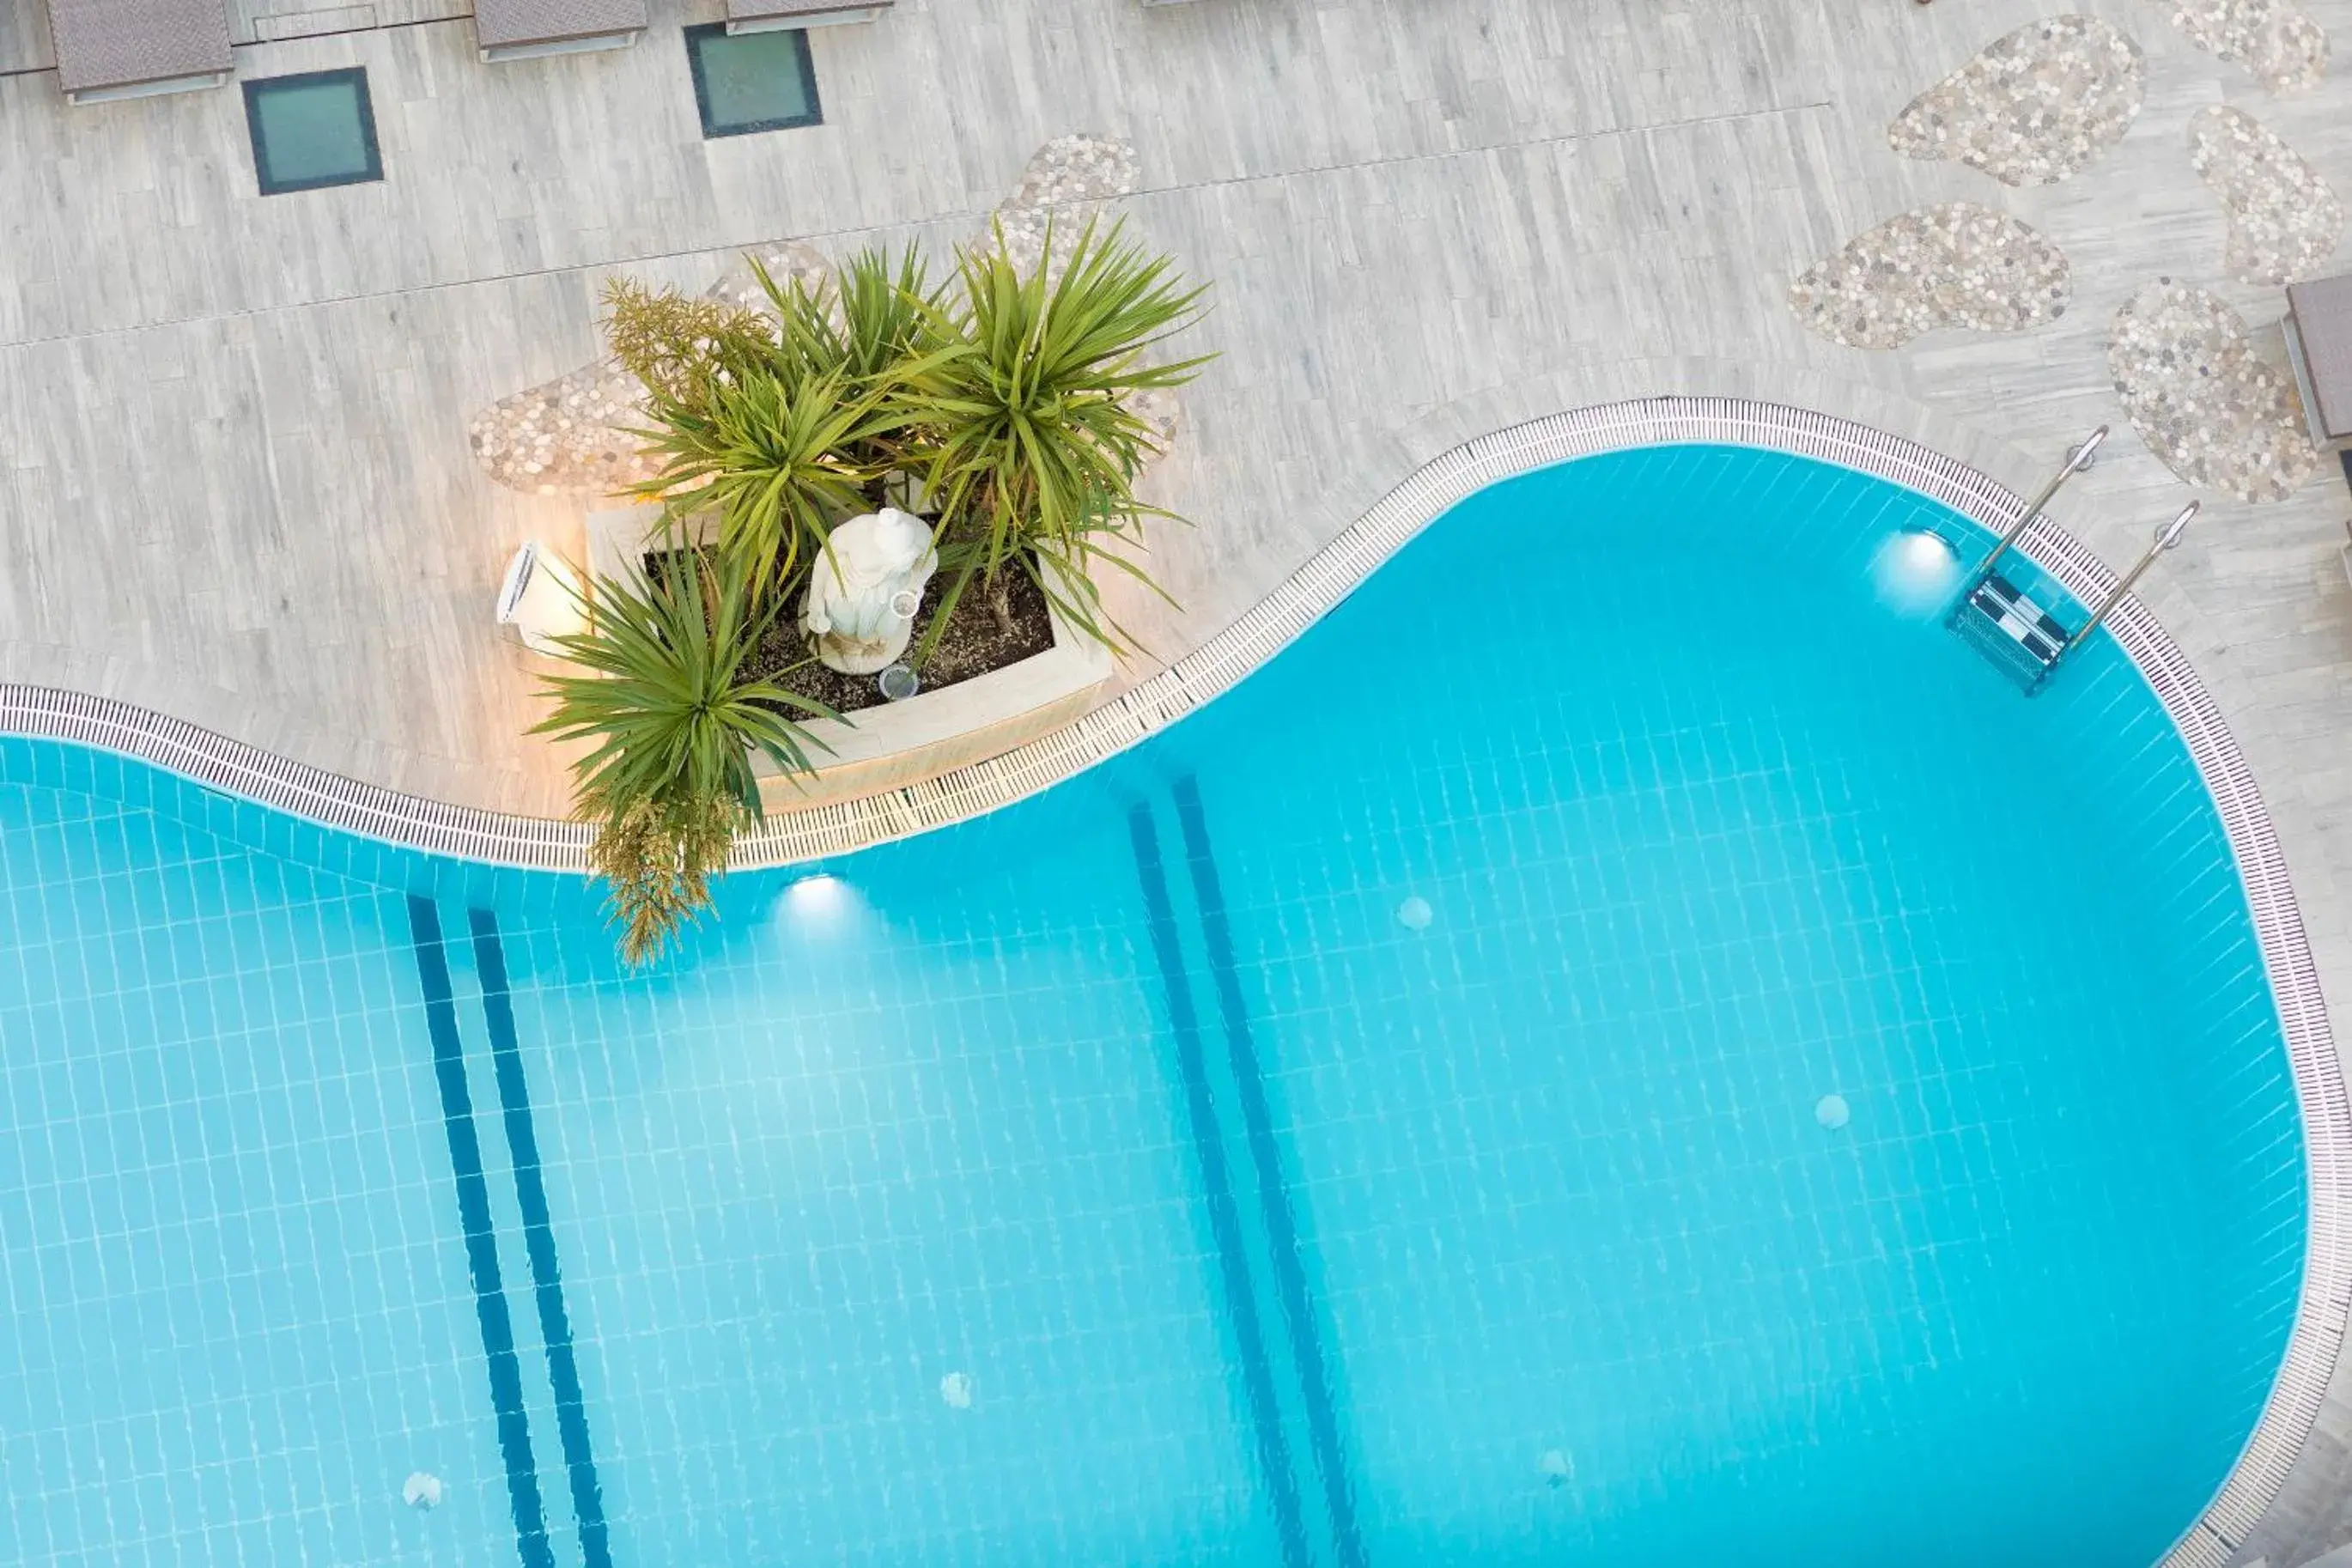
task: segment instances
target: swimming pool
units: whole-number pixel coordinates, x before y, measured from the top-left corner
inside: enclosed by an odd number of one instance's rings
[[[1969,526],[1925,498],[1850,471],[1772,453],[1683,446],[1583,459],[1480,491],[1232,694],[1108,763],[992,816],[810,868],[738,875],[679,963],[629,974],[577,883],[434,859],[310,826],[113,756],[46,741],[1,741],[0,1238],[10,1302],[0,1325],[0,1562],[589,1564],[1187,1563],[2149,1563],[2199,1515],[2254,1427],[2294,1321],[2307,1227],[2295,1087],[2227,837],[2176,729],[2110,641],[2029,701],[1931,622],[1889,610],[1872,567],[1889,535]],[[1507,613],[1454,658],[1433,639],[1441,607],[1504,599]]]

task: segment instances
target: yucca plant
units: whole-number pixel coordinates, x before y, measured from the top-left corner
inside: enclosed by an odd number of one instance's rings
[[[794,579],[809,552],[822,551],[835,523],[866,508],[866,487],[881,476],[878,468],[859,454],[906,421],[885,387],[861,387],[844,365],[818,373],[803,365],[772,363],[716,378],[707,390],[681,397],[655,389],[647,405],[656,427],[640,433],[665,462],[659,476],[637,488],[637,494],[663,500],[675,517],[712,510],[719,519],[719,545],[724,552],[744,563],[751,590],[763,595]]]
[[[908,380],[901,400],[910,425],[929,433],[929,489],[941,510],[942,566],[952,573],[947,597],[950,605],[974,578],[992,583],[1008,569],[1031,571],[1067,619],[1107,643],[1118,643],[1091,584],[1091,568],[1105,563],[1150,582],[1128,552],[1140,543],[1145,518],[1168,515],[1134,499],[1131,483],[1153,447],[1154,431],[1130,405],[1137,393],[1181,385],[1195,377],[1205,357],[1153,363],[1152,350],[1199,318],[1202,289],[1182,288],[1170,261],[1127,241],[1120,224],[1101,234],[1089,221],[1054,273],[1055,242],[1049,227],[1042,255],[1025,273],[1006,258],[1001,232],[992,250],[958,253],[959,303],[925,302],[923,311],[938,350]]]
[[[840,265],[826,286],[812,291],[796,278],[781,286],[754,259],[752,264],[780,326],[774,358],[792,376],[814,377],[840,372],[857,393],[873,395],[892,416],[862,433],[839,455],[859,472],[880,478],[923,464],[929,437],[913,423],[920,413],[901,395],[908,384],[961,348],[938,342],[931,322],[943,291],[929,280],[928,268],[919,249],[911,246],[896,256],[880,247],[861,251]],[[869,506],[891,499],[870,482],[865,497]]]
[[[782,287],[754,260],[753,264],[780,324],[783,348],[817,370],[840,366],[863,385],[902,379],[939,348],[930,325],[944,291],[929,279],[929,268],[918,247],[908,247],[894,259],[887,250],[869,247],[839,265],[829,286],[813,293],[795,279]]]
[[[532,731],[591,744],[573,764],[575,814],[595,826],[590,865],[609,882],[611,916],[621,928],[623,954],[634,963],[658,954],[686,920],[708,905],[708,879],[720,870],[736,831],[759,822],[762,811],[751,756],[761,752],[786,773],[811,772],[811,747],[822,748],[795,718],[832,716],[824,706],[748,673],[753,655],[774,616],[776,600],[757,610],[745,563],[723,554],[714,561],[679,547],[643,587],[607,577],[598,584],[586,629],[558,638],[566,657],[582,670],[544,679],[553,710]]]
[[[876,481],[900,461],[901,443],[892,438],[905,416],[890,395],[902,368],[918,362],[924,268],[910,249],[893,273],[885,256],[870,251],[844,268],[840,284],[814,293],[794,278],[782,284],[754,257],[750,263],[772,308],[770,314],[614,279],[607,287],[607,337],[614,353],[646,388],[651,428],[636,431],[664,466],[634,493],[665,502],[675,519],[710,510],[719,518],[719,545],[750,564],[751,586],[762,594],[790,583],[838,520],[866,509]]]
[[[710,553],[675,548],[649,584],[600,584],[587,630],[561,639],[578,672],[548,678],[554,710],[533,731],[590,744],[574,767],[576,812],[594,826],[591,867],[606,879],[625,956],[655,955],[703,908],[736,835],[761,816],[751,754],[761,752],[786,772],[809,771],[812,740],[800,720],[833,716],[821,705],[751,672],[754,654],[838,521],[888,500],[933,514],[947,588],[916,658],[928,654],[969,585],[988,584],[1003,614],[1006,574],[1028,573],[1070,624],[1118,647],[1093,576],[1105,564],[1150,583],[1132,555],[1147,519],[1168,515],[1136,500],[1132,484],[1157,437],[1132,405],[1137,395],[1190,382],[1205,359],[1152,363],[1165,339],[1199,318],[1202,290],[1182,287],[1171,263],[1088,223],[1056,267],[1053,231],[1032,268],[992,251],[959,254],[950,283],[935,287],[919,251],[868,251],[844,264],[825,288],[778,282],[753,261],[771,309],[763,311],[615,280],[605,293],[613,351],[647,388],[647,444],[664,466],[637,493],[661,501],[674,520],[711,512],[720,524]]]

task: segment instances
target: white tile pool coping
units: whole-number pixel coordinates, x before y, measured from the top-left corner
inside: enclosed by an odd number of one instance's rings
[[[1979,471],[1905,439],[1833,416],[1748,399],[1660,396],[1602,405],[1517,425],[1454,447],[1412,475],[1246,614],[1202,647],[1078,721],[1011,752],[924,783],[772,818],[737,844],[736,868],[776,867],[832,856],[961,821],[1028,796],[1139,742],[1233,686],[1290,643],[1436,517],[1486,485],[1564,460],[1639,447],[1704,442],[1739,445],[1828,460],[1919,491],[1998,532],[2014,518],[2022,500]],[[2137,598],[2126,598],[2106,623],[2179,730],[2211,795],[2235,855],[2274,997],[2302,1110],[2308,1176],[2309,1222],[2301,1302],[2282,1367],[2255,1431],[2221,1489],[2162,1561],[2162,1568],[2221,1568],[2278,1494],[2318,1417],[2352,1310],[2352,1242],[2345,1194],[2352,1172],[2352,1115],[2306,937],[2271,818],[2220,710],[2173,640]],[[531,869],[583,873],[588,832],[579,824],[446,805],[326,773],[120,700],[28,686],[0,684],[0,734],[69,741],[131,756],[320,824],[435,854]],[[2082,602],[2095,602],[2114,585],[2114,574],[2044,514],[2021,547]]]

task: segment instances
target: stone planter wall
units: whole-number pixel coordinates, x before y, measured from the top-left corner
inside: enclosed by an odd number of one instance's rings
[[[1112,657],[1099,644],[1076,632],[1055,616],[1054,647],[1029,658],[943,689],[922,691],[910,699],[860,710],[843,721],[822,721],[809,726],[811,734],[832,749],[814,775],[782,775],[762,759],[758,765],[763,807],[772,814],[799,811],[928,782],[953,770],[996,757],[1073,723],[1097,704],[1113,673]]]
[[[1096,705],[1114,672],[1110,654],[1054,616],[1055,647],[1032,658],[949,687],[809,726],[812,734],[829,748],[815,775],[785,776],[761,760],[762,805],[772,814],[803,810],[932,780],[957,768],[989,760],[1072,723]],[[647,505],[593,511],[587,521],[588,565],[593,577],[642,578],[642,554],[661,531],[661,508]]]

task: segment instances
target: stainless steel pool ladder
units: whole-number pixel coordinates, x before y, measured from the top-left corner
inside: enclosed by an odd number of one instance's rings
[[[1970,574],[1945,623],[2019,683],[2028,696],[2036,692],[2062,660],[2090,637],[2159,555],[2177,546],[2200,506],[2193,500],[2168,523],[2158,529],[2149,547],[2077,630],[2070,634],[2053,613],[1998,571],[2000,563],[2069,478],[2089,467],[2108,429],[2103,425],[2070,451],[2065,463]]]
[[[2103,425],[2070,449],[2064,463],[2038,494],[2026,504],[1993,546],[1967,576],[1945,619],[1947,627],[1973,647],[2030,695],[2037,690],[2072,644],[2067,629],[2014,583],[1999,573],[1999,566],[2069,479],[2090,467],[2108,431]]]
[[[2103,424],[2070,450],[2064,464],[2021,511],[2001,536],[1991,552],[1979,562],[1962,594],[1960,603],[1965,604],[1977,587],[1992,575],[1996,567],[2053,500],[2067,479],[2093,466],[2097,450],[2110,431]]]

